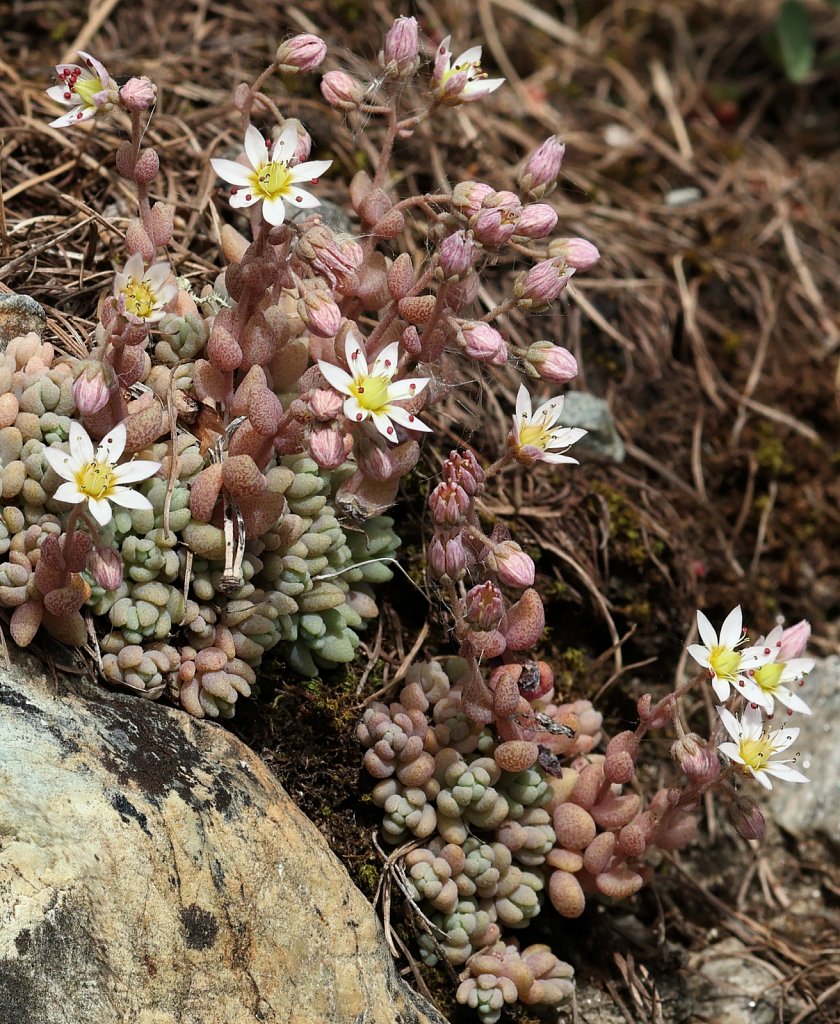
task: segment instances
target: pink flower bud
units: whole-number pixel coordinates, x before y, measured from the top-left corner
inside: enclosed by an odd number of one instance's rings
[[[433,575],[438,579],[456,582],[462,578],[466,570],[467,557],[460,531],[453,531],[437,528],[428,549],[428,564]]]
[[[462,230],[445,237],[438,247],[439,266],[447,280],[460,279],[471,267],[475,258],[475,243],[470,235]]]
[[[599,250],[591,243],[583,238],[575,237],[576,238],[557,239],[549,245],[549,252],[552,257],[562,259],[567,267],[579,270],[587,270],[594,266],[600,259]]]
[[[498,625],[504,614],[504,601],[500,590],[489,580],[468,591],[466,595],[466,618],[469,623],[485,631],[493,629]]]
[[[326,57],[327,51],[326,43],[320,38],[311,34],[299,34],[280,44],[275,55],[275,59],[285,73],[289,74],[312,71],[320,65]]]
[[[452,451],[443,466],[443,474],[446,480],[457,482],[462,489],[470,496],[477,494],[485,479],[485,475],[474,452],[467,448],[464,452]]]
[[[804,653],[811,635],[811,626],[807,620],[803,620],[793,626],[786,628],[782,633],[781,640],[776,659],[780,663],[799,657]]]
[[[325,225],[317,225],[303,233],[298,244],[298,254],[309,261],[314,270],[328,281],[331,287],[349,288],[354,284],[356,271],[360,267],[363,256],[361,247],[347,236],[335,236]]]
[[[514,234],[517,228],[517,214],[513,211],[502,208],[496,209],[483,209],[470,221],[476,238],[483,244],[489,246],[500,246],[506,244]]]
[[[339,110],[352,110],[359,106],[364,96],[362,86],[349,75],[340,71],[330,71],[325,74],[321,82],[320,86],[323,97],[330,105]]]
[[[570,351],[560,346],[556,346],[547,341],[540,341],[532,344],[527,351],[525,358],[533,367],[541,378],[556,383],[566,383],[578,375],[578,365],[576,359]]]
[[[504,365],[508,357],[508,351],[507,344],[499,332],[488,324],[481,322],[465,322],[458,328],[457,341],[466,355],[479,361],[491,363],[495,365]]]
[[[553,231],[558,219],[556,211],[549,204],[532,204],[524,208],[516,225],[516,234],[533,239],[537,239],[545,237]]]
[[[106,548],[94,548],[88,558],[88,568],[96,583],[106,591],[116,591],[123,579],[123,562],[119,553],[112,549]]]
[[[308,403],[310,410],[315,419],[322,422],[326,422],[338,416],[343,406],[343,399],[341,395],[332,389],[318,389],[311,393]]]
[[[531,304],[547,304],[556,299],[564,290],[574,271],[565,271],[562,259],[550,259],[535,264],[527,273],[524,278],[517,281],[514,287],[514,294],[521,302]]]
[[[559,141],[558,136],[551,136],[534,151],[527,159],[519,179],[520,184],[523,189],[532,193],[536,198],[540,198],[553,187],[559,174],[565,153],[565,145]]]
[[[133,77],[120,89],[119,94],[122,105],[128,112],[137,113],[150,109],[155,103],[157,91],[155,84],[148,78],[144,77]]]
[[[321,469],[330,470],[337,469],[346,460],[343,435],[337,430],[327,427],[323,427],[312,432],[309,441],[309,448],[311,456]]]
[[[436,525],[457,525],[463,521],[470,509],[470,498],[460,485],[452,481],[444,481],[436,486],[429,497],[428,503]]]
[[[357,461],[360,472],[366,477],[381,482],[391,479],[397,470],[390,452],[375,444],[360,446],[357,452]]]
[[[290,124],[294,124],[297,134],[296,148],[292,156],[289,161],[289,165],[293,166],[307,159],[310,154],[312,145],[312,141],[311,137],[302,124],[297,118],[286,118],[282,124],[275,127],[272,131],[272,137],[275,141],[280,135],[283,129]]]
[[[328,293],[316,287],[310,289],[304,286],[300,289],[302,293],[297,305],[298,314],[306,325],[310,333],[318,337],[328,338],[336,336],[342,323],[342,317],[339,307],[329,297]]]
[[[382,56],[382,64],[386,68],[392,65],[401,76],[406,76],[413,73],[417,69],[419,53],[419,32],[417,20],[412,17],[401,17],[396,19],[386,34]]]
[[[522,589],[529,587],[533,584],[535,577],[535,566],[533,561],[521,548],[517,543],[511,540],[506,540],[494,546],[488,558],[488,565],[497,575],[500,581],[506,585]]]
[[[720,762],[716,752],[711,746],[694,733],[689,733],[674,742],[671,748],[671,755],[684,773],[692,780],[702,784],[709,783],[715,780],[720,773]]]
[[[763,814],[755,804],[748,800],[740,798],[735,798],[727,809],[727,818],[739,834],[744,838],[750,840],[763,840],[766,830],[766,823]]]
[[[453,205],[465,216],[469,218],[477,214],[482,207],[482,203],[487,196],[492,195],[494,191],[489,185],[474,181],[468,181],[457,184],[453,190],[452,199]]]
[[[91,416],[103,409],[108,402],[111,394],[116,389],[117,381],[113,369],[109,364],[100,363],[94,360],[89,360],[82,363],[82,368],[73,385],[73,395],[77,410],[81,416]]]

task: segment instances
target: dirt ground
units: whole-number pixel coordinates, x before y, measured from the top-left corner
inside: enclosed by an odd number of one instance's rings
[[[59,135],[45,126],[53,109],[43,95],[53,65],[78,47],[90,49],[117,74],[149,73],[161,91],[150,133],[162,157],[161,198],[177,207],[175,262],[195,281],[211,280],[221,265],[210,201],[216,184],[205,155],[212,145],[235,145],[238,129],[230,91],[270,61],[276,42],[291,31],[318,31],[330,44],[332,66],[359,71],[393,16],[412,12],[429,36],[484,42],[486,58],[510,83],[488,101],[452,112],[442,131],[420,132],[404,148],[405,185],[420,191],[470,177],[508,188],[519,157],[553,132],[568,144],[562,187],[552,196],[567,234],[591,238],[604,257],[552,316],[510,317],[503,326],[516,341],[550,338],[574,350],[583,371],[573,387],[606,398],[627,453],[621,464],[590,459],[563,475],[510,473],[496,482],[490,507],[537,559],[551,627],[547,652],[576,696],[598,697],[611,727],[632,720],[635,696],[674,683],[696,606],[717,620],[738,602],[756,633],[768,629],[778,614],[813,622],[815,654],[840,652],[840,427],[838,423],[840,91],[835,62],[840,16],[829,3],[813,3],[818,68],[798,86],[786,81],[763,44],[777,5],[730,0],[543,2],[489,0],[412,4],[410,10],[360,2],[240,5],[202,0],[189,4],[0,1],[0,193],[0,291],[27,292],[46,307],[56,336],[73,351],[92,328],[97,298],[110,281],[131,199],[112,166],[117,131]],[[780,985],[772,1019],[794,1024],[840,1020],[840,878],[836,852],[814,839],[798,845],[771,826],[765,845],[752,848],[712,815],[696,848],[662,867],[657,882],[629,907],[596,908],[551,935],[554,947],[605,993],[619,1020],[665,1022],[699,1019],[682,1003],[661,998],[689,956],[729,935],[772,969]],[[440,425],[444,440],[427,448],[398,516],[406,563],[420,590],[386,589],[381,632],[351,673],[311,683],[290,680],[278,665],[234,725],[274,763],[287,789],[321,826],[366,893],[375,890],[380,865],[369,839],[376,822],[351,731],[362,699],[386,683],[417,643],[428,653],[447,653],[436,595],[422,591],[423,502],[442,455],[482,425],[484,450],[502,442],[516,385],[511,374],[496,374],[462,390]],[[301,118],[341,171],[324,184],[325,194],[340,204],[348,178],[367,157],[366,142],[318,100],[316,75],[277,99],[285,113]],[[501,264],[485,282],[488,303],[504,295],[518,266]],[[426,975],[425,982],[450,1013],[447,978]],[[581,1004],[578,1020],[613,1020],[594,1016]]]

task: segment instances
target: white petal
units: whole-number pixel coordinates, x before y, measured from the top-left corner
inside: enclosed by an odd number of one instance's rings
[[[582,428],[560,428],[552,430],[547,448],[556,447],[568,448],[579,440],[589,432]]]
[[[736,717],[725,707],[718,706],[716,710],[727,732],[734,741],[739,742],[742,736],[742,730],[741,725]]]
[[[288,164],[293,157],[297,147],[297,142],[298,136],[296,126],[290,122],[284,125],[278,138],[274,144],[271,156],[271,161],[277,163],[283,163]]]
[[[127,487],[119,486],[115,486],[110,489],[109,494],[109,500],[125,508],[144,510],[152,509],[153,507],[149,499],[144,495],[139,492]]]
[[[152,288],[157,293],[171,274],[171,267],[168,262],[164,261],[153,264],[145,273],[143,278]]]
[[[370,376],[385,376],[390,380],[396,371],[398,365],[399,355],[399,342],[394,342],[384,347],[376,357],[370,372]]]
[[[95,113],[95,108],[91,107],[83,108],[80,106],[76,106],[67,113],[53,121],[49,122],[49,126],[57,128],[61,128],[83,123],[93,118]]]
[[[810,658],[796,658],[786,662],[782,677],[783,681],[790,681],[798,679],[808,674],[813,670],[815,663],[814,659]]]
[[[783,629],[783,625],[776,625],[764,638],[760,639],[757,643],[764,646],[773,648],[777,646],[782,637]]]
[[[75,479],[75,475],[71,468],[72,461],[71,456],[55,447],[49,447],[44,449],[43,454],[48,463],[55,472],[64,480],[71,481]]]
[[[699,633],[702,640],[706,647],[710,649],[718,645],[718,638],[717,634],[708,618],[701,610],[697,610],[697,624]]]
[[[78,105],[78,100],[74,98],[70,89],[64,85],[56,85],[45,90],[47,96],[53,100],[66,106],[71,105]],[[70,92],[70,99],[65,98],[67,92]]]
[[[53,496],[56,500],[73,504],[77,504],[82,501],[86,501],[86,496],[79,489],[74,480],[73,482],[66,482],[60,485]]]
[[[742,730],[742,735],[748,739],[757,739],[761,737],[764,731],[764,720],[760,707],[754,707],[749,703],[745,708],[741,716]]]
[[[253,191],[246,188],[239,188],[238,191],[232,193],[229,198],[229,203],[232,209],[238,209],[248,207],[260,201],[261,197]]]
[[[120,422],[103,438],[98,447],[96,453],[96,457],[97,461],[109,461],[112,465],[116,463],[122,455],[125,448],[126,440],[126,430],[124,422]]]
[[[310,161],[299,164],[291,168],[292,182],[302,182],[306,181],[312,184],[331,167],[332,161],[328,160],[325,161]]]
[[[390,418],[398,424],[408,429],[426,432],[432,432],[432,428],[419,419],[413,414],[399,406],[389,404],[385,411]]]
[[[322,374],[333,388],[343,394],[350,395],[351,393],[349,385],[352,383],[353,378],[340,368],[322,360],[318,360],[318,366]]]
[[[789,689],[785,687],[780,686],[776,688],[775,696],[784,706],[793,711],[808,715],[813,714],[810,708],[805,702]]]
[[[364,347],[358,339],[349,331],[345,343],[345,354],[349,369],[352,377],[357,380],[360,378],[368,375],[368,365]]]
[[[700,665],[705,668],[709,668],[709,648],[698,644],[692,644],[687,647],[688,654]]]
[[[71,422],[69,432],[69,442],[71,457],[74,462],[81,465],[93,461],[94,457],[94,449],[91,439],[82,425],[75,420]]]
[[[429,378],[405,378],[394,382],[389,387],[389,401],[400,401],[410,399],[415,397],[421,393],[429,383]]]
[[[453,62],[453,67],[458,68],[464,65],[470,65],[476,63],[480,63],[482,55],[482,46],[474,46],[464,51]]]
[[[344,415],[351,421],[355,423],[361,422],[368,418],[370,414],[369,410],[362,408],[355,397],[351,396],[345,400],[343,408]]]
[[[711,680],[712,687],[718,699],[725,702],[729,695],[729,682],[721,679],[714,675]]]
[[[741,639],[742,635],[742,612],[739,604],[729,614],[724,621],[720,633],[720,645],[730,648],[735,648]]]
[[[504,77],[499,79],[480,79],[469,82],[465,87],[462,96],[466,99],[479,99],[484,96],[488,95],[497,90],[505,81]]]
[[[115,467],[113,471],[113,475],[119,484],[123,484],[141,481],[153,476],[161,467],[160,463],[148,460],[135,460]]]
[[[769,778],[767,778],[767,769],[765,768],[758,772],[751,767],[749,767],[749,771],[762,787],[768,790],[772,790],[772,784]]]
[[[747,700],[756,704],[768,712],[772,713],[773,709],[773,695],[763,690],[753,680],[748,677],[742,677],[737,683],[734,690]]]
[[[544,461],[548,464],[580,464],[578,459],[559,453],[544,452],[539,457],[540,461]]]
[[[287,200],[293,208],[305,209],[309,209],[317,207],[321,205],[320,201],[313,194],[289,184],[288,191]]]
[[[371,417],[377,430],[387,440],[393,443],[397,442],[396,430],[388,415],[382,412],[371,412]]]
[[[239,186],[250,186],[252,179],[252,172],[239,163],[225,159],[215,158],[217,159],[211,159],[210,163],[218,177],[229,183]]]
[[[108,501],[104,499],[98,499],[88,498],[88,506],[92,515],[100,525],[105,526],[110,522],[112,515],[111,507]]]
[[[285,221],[285,207],[283,199],[280,197],[273,198],[264,200],[262,210],[264,219],[273,226],[279,226]]]
[[[784,781],[796,783],[807,783],[811,781],[800,772],[789,765],[783,764],[775,764],[771,762],[764,769],[766,772]]]
[[[246,155],[253,168],[256,170],[268,161],[268,148],[264,138],[258,129],[253,125],[249,125],[245,135],[244,144]]]
[[[103,64],[96,58],[84,51],[77,51],[85,63],[92,71],[99,80],[107,85],[109,78],[108,73]]]
[[[532,405],[529,393],[525,386],[521,384],[517,393],[516,406],[516,419],[521,420],[524,418],[530,418],[532,410]]]
[[[783,752],[795,742],[800,733],[799,727],[792,727],[794,728],[777,730],[770,734],[770,741],[773,748],[774,754]]]
[[[727,741],[718,745],[718,749],[723,753],[731,760],[740,764],[744,764],[744,761],[740,753],[740,749],[737,743]]]
[[[56,73],[60,78],[64,71],[78,71],[83,74],[88,74],[87,69],[77,64],[63,63],[55,66]]]
[[[539,420],[544,423],[549,427],[553,425],[561,415],[565,400],[564,396],[556,396],[541,404],[533,414],[532,418],[532,422]]]

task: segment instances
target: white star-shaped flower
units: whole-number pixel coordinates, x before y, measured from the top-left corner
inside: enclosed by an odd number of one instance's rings
[[[169,262],[162,261],[154,264],[146,270],[142,255],[136,252],[127,260],[122,272],[115,273],[113,294],[116,299],[120,314],[133,323],[153,323],[163,318],[166,313],[165,306],[177,296],[178,288],[176,284],[168,280],[172,274]]]
[[[717,711],[726,730],[732,740],[719,744],[718,749],[740,768],[743,773],[751,775],[766,789],[772,789],[770,775],[787,782],[804,783],[811,781],[791,765],[793,759],[778,761],[771,760],[775,755],[788,749],[798,736],[800,730],[795,728],[767,731],[760,708],[748,705],[739,719],[724,707],[718,707]]]
[[[87,502],[90,513],[101,526],[107,525],[112,517],[111,502],[126,508],[146,510],[152,508],[149,499],[124,485],[144,480],[154,475],[160,468],[160,462],[135,460],[117,466],[126,444],[126,430],[123,423],[117,424],[102,441],[94,453],[93,443],[82,425],[71,420],[69,436],[69,454],[54,445],[44,450],[44,455],[52,469],[66,482],[60,485],[53,496],[56,500],[72,504]]]
[[[538,461],[553,463],[570,463],[577,464],[578,460],[562,453],[587,433],[586,429],[557,426],[563,409],[564,397],[560,396],[548,400],[533,411],[531,398],[524,385],[519,385],[510,443],[518,461],[528,464]]]
[[[688,652],[699,665],[709,670],[712,686],[718,699],[724,701],[728,698],[730,686],[746,699],[761,706],[768,711],[772,711],[773,701],[751,678],[755,670],[770,660],[771,655],[764,653],[765,647],[753,646],[738,650],[749,640],[742,627],[742,612],[740,606],[736,606],[726,618],[721,628],[719,636],[704,613],[698,609],[697,616],[698,629],[703,643],[689,645]]]
[[[452,105],[478,100],[498,89],[505,82],[504,78],[490,79],[481,67],[482,47],[476,46],[464,51],[453,63],[450,48],[451,36],[447,36],[439,45],[436,54],[433,76],[434,93],[441,103]]]
[[[269,224],[276,226],[285,222],[285,203],[294,209],[306,209],[320,206],[319,199],[297,186],[301,181],[316,185],[319,178],[331,165],[332,161],[311,161],[290,166],[298,144],[297,127],[292,123],[286,123],[271,150],[259,130],[252,125],[247,128],[244,143],[245,152],[250,168],[238,162],[222,159],[212,159],[211,164],[217,175],[237,187],[230,199],[230,206],[238,209],[262,202],[262,215]]]
[[[71,64],[58,64],[55,69],[62,84],[47,89],[46,93],[52,99],[71,108],[68,112],[50,123],[51,127],[62,128],[92,119],[97,113],[105,111],[119,100],[117,88],[102,63],[84,51],[77,51],[86,66]]]
[[[352,422],[358,423],[370,418],[379,432],[389,441],[396,443],[395,423],[408,429],[430,432],[431,428],[395,402],[412,399],[421,393],[429,382],[429,378],[407,378],[394,382],[392,378],[399,366],[399,345],[395,342],[385,347],[375,359],[373,366],[369,369],[363,346],[349,333],[344,347],[351,374],[324,360],[318,362],[320,371],[335,390],[347,396],[343,408],[344,415]]]
[[[764,655],[770,658],[765,664],[749,671],[749,675],[770,701],[770,708],[772,712],[774,699],[779,701],[787,710],[788,714],[798,712],[811,715],[811,709],[787,684],[794,683],[803,686],[804,678],[814,667],[815,661],[811,658],[792,658],[786,661],[779,660],[779,653],[782,643],[783,626],[778,625],[763,640],[759,640],[757,647],[763,649]]]

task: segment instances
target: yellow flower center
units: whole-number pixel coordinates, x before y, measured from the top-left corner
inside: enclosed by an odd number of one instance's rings
[[[710,652],[709,659],[710,667],[717,678],[731,681],[735,680],[740,662],[740,655],[731,648],[720,646],[713,646]]]
[[[459,73],[466,72],[468,81],[474,81],[474,80],[488,77],[486,72],[482,71],[481,63],[477,60],[476,62],[459,64],[454,66],[448,71],[443,74],[441,80],[441,85],[444,86],[449,79],[454,75]]]
[[[771,662],[756,669],[753,676],[754,681],[766,692],[774,692],[779,685],[780,679],[785,667],[784,663]]]
[[[544,450],[551,441],[551,432],[546,426],[544,421],[537,421],[520,425],[519,430],[519,447],[531,446]]]
[[[769,734],[764,733],[757,739],[741,739],[739,743],[739,753],[744,762],[744,767],[748,766],[758,771],[765,767],[774,751]]]
[[[103,87],[101,80],[97,77],[85,77],[79,76],[73,89],[84,107],[89,107],[94,106],[94,96],[98,93],[102,91]]]
[[[368,376],[359,381],[353,381],[349,386],[350,393],[355,397],[362,408],[370,412],[378,412],[389,404],[389,389],[390,381],[388,377],[382,375],[378,376]]]
[[[273,199],[287,195],[292,181],[292,174],[286,164],[279,162],[268,162],[261,165],[252,176],[252,184],[254,191],[264,199]]]
[[[79,491],[89,498],[98,499],[106,497],[111,490],[116,484],[116,478],[111,463],[94,461],[85,465],[76,475],[75,481]]]
[[[154,312],[156,297],[150,285],[146,281],[132,279],[123,292],[125,308],[127,312],[141,319],[146,319]]]

